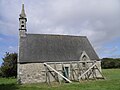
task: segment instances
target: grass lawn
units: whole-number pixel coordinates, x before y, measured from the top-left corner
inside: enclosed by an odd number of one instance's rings
[[[20,85],[16,84],[16,79],[12,79],[10,78],[8,79],[4,78],[0,78],[0,90],[120,90],[120,69],[104,69],[103,72],[104,76],[105,74],[106,80],[89,81],[85,81],[80,83],[76,82],[77,83],[64,83],[64,84],[51,87],[45,84],[30,84]]]

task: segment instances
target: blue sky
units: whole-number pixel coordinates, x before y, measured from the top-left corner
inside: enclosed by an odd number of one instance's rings
[[[120,0],[24,0],[25,7],[25,11],[27,16],[28,21],[27,24],[27,31],[28,33],[51,34],[64,34],[82,36],[87,36],[95,50],[100,58],[107,57],[120,58]],[[21,11],[21,7],[23,2],[23,0],[0,0],[0,51],[0,65],[2,62],[2,57],[4,57],[5,52],[16,52],[18,51],[18,47],[19,19],[19,15]]]

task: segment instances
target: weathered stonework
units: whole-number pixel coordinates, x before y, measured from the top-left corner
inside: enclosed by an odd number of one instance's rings
[[[20,80],[21,83],[38,83],[45,82],[46,81],[46,77],[45,68],[43,63],[29,63],[27,64],[19,64],[18,76]],[[57,65],[56,70],[58,71],[62,74],[63,74],[62,71],[63,69],[61,64],[57,64],[56,67]],[[72,79],[71,76],[70,64],[64,64],[64,63],[63,61],[64,67],[68,67],[69,69],[69,75],[68,79]],[[97,61],[97,65],[99,68],[100,71],[101,69],[100,61]],[[95,70],[97,77],[101,77],[100,73],[96,70]],[[50,81],[55,81],[55,80],[50,74]],[[72,64],[72,65],[76,70],[77,66],[76,64]],[[51,67],[55,68],[54,65],[55,64],[50,64]],[[91,66],[93,64],[87,64],[87,66]],[[59,77],[60,80],[63,80],[63,78]],[[82,68],[83,67],[84,68],[82,65],[82,64],[80,64]],[[77,76],[75,78],[77,81]]]
[[[32,83],[45,82],[45,72],[43,72],[44,70],[44,65],[41,63],[31,63],[27,64],[19,64],[19,77],[21,81],[21,83]]]

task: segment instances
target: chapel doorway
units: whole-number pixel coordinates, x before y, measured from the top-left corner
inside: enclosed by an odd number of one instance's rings
[[[67,78],[69,78],[69,67],[64,67],[63,70],[63,76]],[[65,79],[65,81],[66,81],[66,80]]]

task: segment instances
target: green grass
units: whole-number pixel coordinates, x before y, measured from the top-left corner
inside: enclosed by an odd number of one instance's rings
[[[46,84],[41,83],[35,84],[30,84],[20,85],[16,84],[16,79],[8,78],[9,79],[4,78],[0,78],[0,90],[120,90],[120,69],[104,69],[103,72],[104,76],[105,74],[106,80],[89,81],[85,81],[80,83],[77,82],[73,83],[69,84],[71,83],[65,83],[61,85],[54,85],[51,87]]]

